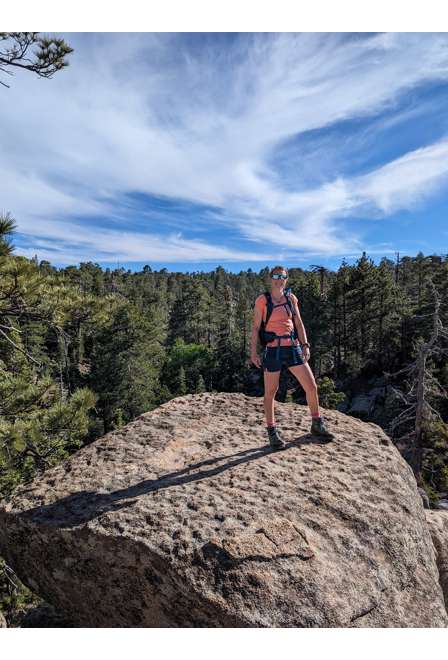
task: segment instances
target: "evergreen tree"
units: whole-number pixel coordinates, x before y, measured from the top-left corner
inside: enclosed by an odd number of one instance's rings
[[[177,394],[180,396],[187,394],[187,388],[185,372],[183,365],[181,365],[179,371],[178,379]]]
[[[371,357],[378,345],[375,341],[374,330],[378,316],[378,301],[379,291],[377,271],[372,260],[364,253],[350,273],[349,290],[347,294],[348,310],[348,343],[351,354],[351,361],[354,369]]]
[[[199,374],[197,381],[196,388],[196,393],[202,393],[206,391],[206,388],[204,379],[202,375],[203,374]]]
[[[130,303],[120,302],[111,312],[110,317],[98,331],[93,339],[92,358],[92,367],[88,381],[93,389],[98,395],[98,407],[101,412],[105,433],[112,429],[117,412],[121,408],[123,419],[127,422],[144,412],[157,406],[159,402],[159,375],[164,353],[162,344],[163,335],[158,322],[151,318],[139,314],[137,309]]]
[[[9,239],[15,233],[17,226],[15,221],[12,217],[10,213],[3,214],[3,212],[0,216],[0,257],[8,256],[12,254],[13,250],[13,247]]]

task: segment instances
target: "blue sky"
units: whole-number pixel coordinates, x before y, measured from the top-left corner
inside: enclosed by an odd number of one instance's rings
[[[377,262],[384,256],[448,253],[448,33],[274,33],[174,33],[58,33],[75,49],[68,59],[71,65],[48,81],[19,70],[5,80],[11,89],[1,88],[0,180],[1,210],[10,212],[17,221],[16,253],[62,265],[89,261],[139,270],[143,265],[180,271],[211,270],[218,265],[235,272],[283,263],[289,267],[319,264],[336,269],[344,257],[351,264],[365,251]]]

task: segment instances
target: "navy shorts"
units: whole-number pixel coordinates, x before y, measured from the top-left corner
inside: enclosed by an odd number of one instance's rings
[[[281,346],[279,352],[277,347],[268,347],[263,350],[262,365],[264,371],[273,372],[280,371],[283,365],[287,367],[297,365],[301,365],[305,364],[300,346]]]

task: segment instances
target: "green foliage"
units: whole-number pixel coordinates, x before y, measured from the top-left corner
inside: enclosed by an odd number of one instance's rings
[[[12,74],[7,68],[16,66],[36,73],[39,77],[50,78],[58,71],[68,66],[69,62],[64,58],[74,50],[62,38],[42,36],[37,32],[0,32],[0,42],[5,41],[2,52],[2,70]],[[9,87],[5,82],[0,81],[1,85]]]
[[[207,346],[196,344],[187,344],[183,339],[178,338],[167,354],[165,363],[163,367],[163,372],[162,379],[170,391],[178,395],[196,391],[200,376],[205,389],[205,378],[210,372],[213,362],[213,354]]]
[[[36,473],[56,464],[82,445],[82,441],[87,435],[89,427],[89,412],[95,404],[95,395],[88,389],[76,390],[70,398],[62,399],[57,397],[48,380],[29,385],[22,381],[15,381],[6,376],[0,364],[0,395],[7,392],[10,411],[0,417],[0,496],[9,495],[18,483],[31,479]],[[17,398],[13,388],[17,385]]]
[[[2,558],[0,558],[0,609],[8,619],[16,617],[18,612],[25,610],[29,606],[38,604],[42,602],[40,598],[31,592],[18,578]]]
[[[177,389],[176,394],[180,396],[185,395],[187,392],[186,378],[184,366],[182,365],[181,364],[179,371]]]
[[[98,396],[98,408],[103,420],[105,433],[114,427],[118,409],[120,411],[120,419],[126,423],[140,414],[153,408],[158,404],[159,374],[164,352],[161,341],[163,337],[158,322],[147,315],[143,315],[130,303],[122,301],[111,310],[109,318],[99,326],[93,337],[92,366],[88,381]]]
[[[319,394],[319,401],[322,406],[329,409],[335,409],[338,405],[346,400],[346,395],[342,392],[337,392],[335,388],[335,382],[330,378],[326,376],[321,378],[317,379],[318,390]]]
[[[0,259],[0,495],[9,494],[19,482],[32,478],[35,473],[55,464],[81,445],[88,433],[90,421],[89,414],[95,403],[95,394],[84,387],[70,392],[70,385],[64,378],[66,365],[62,361],[60,338],[65,336],[64,326],[73,316],[75,308],[85,303],[83,314],[88,314],[92,300],[79,300],[78,294],[60,283],[54,274],[42,274],[35,262],[19,257],[8,257]],[[52,335],[57,337],[55,351],[49,339]]]
[[[15,233],[17,226],[15,221],[12,217],[10,213],[0,213],[0,257],[8,256],[12,254],[13,250],[13,246],[9,239]]]
[[[204,379],[202,375],[203,374],[199,374],[197,381],[196,388],[196,393],[202,393],[206,391],[206,388]]]

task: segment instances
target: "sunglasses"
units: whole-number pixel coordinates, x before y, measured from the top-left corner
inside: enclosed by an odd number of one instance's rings
[[[281,274],[273,274],[271,277],[272,279],[276,280],[283,279],[281,280],[285,280],[289,277],[287,275]]]

